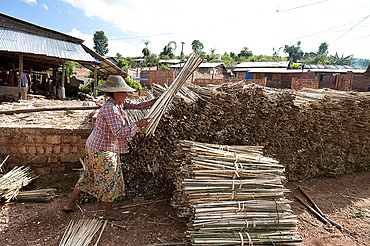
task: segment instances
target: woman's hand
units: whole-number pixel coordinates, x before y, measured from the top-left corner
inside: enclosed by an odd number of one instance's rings
[[[145,108],[146,109],[152,108],[150,107],[156,102],[157,98],[151,100],[147,102],[146,101]]]
[[[136,125],[139,127],[143,127],[148,125],[149,123],[149,119],[147,118],[143,119],[142,119],[136,122]]]

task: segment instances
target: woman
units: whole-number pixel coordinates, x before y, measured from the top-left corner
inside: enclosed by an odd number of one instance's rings
[[[128,138],[133,137],[139,128],[149,125],[147,119],[143,119],[130,126],[125,125],[124,114],[124,109],[148,109],[154,104],[155,99],[137,104],[133,104],[125,102],[126,97],[128,92],[136,91],[127,85],[122,77],[117,75],[110,75],[105,83],[96,89],[106,93],[110,97],[100,110],[97,116],[96,122],[93,130],[86,142],[86,148],[85,171],[84,176],[77,182],[69,200],[62,210],[66,212],[71,212],[75,210],[75,200],[81,191],[89,193],[98,199],[104,202],[105,210],[104,219],[114,220],[119,218],[120,214],[113,209],[113,201],[124,194],[125,187],[121,167],[119,161],[119,154],[123,154],[128,152]]]

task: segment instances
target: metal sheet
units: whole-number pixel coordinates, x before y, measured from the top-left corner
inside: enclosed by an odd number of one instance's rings
[[[42,55],[63,59],[77,61],[82,61],[95,62],[95,59],[82,48],[80,44],[65,41],[27,33],[20,31],[0,27],[0,51],[15,52]]]

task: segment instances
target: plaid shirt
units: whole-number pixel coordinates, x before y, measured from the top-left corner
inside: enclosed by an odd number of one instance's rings
[[[128,126],[125,125],[125,118],[124,109],[143,109],[145,105],[145,102],[139,103],[140,104],[125,103],[121,105],[116,104],[114,99],[110,98],[102,107],[98,113],[94,129],[87,140],[86,145],[89,148],[97,150],[110,151],[116,153],[125,153],[129,152],[128,147],[128,138],[133,137],[138,129],[137,125],[135,124]]]

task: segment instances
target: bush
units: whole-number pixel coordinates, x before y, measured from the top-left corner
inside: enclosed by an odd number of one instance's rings
[[[125,80],[128,85],[136,90],[142,90],[142,87],[140,83],[131,79],[132,78],[126,77]]]

